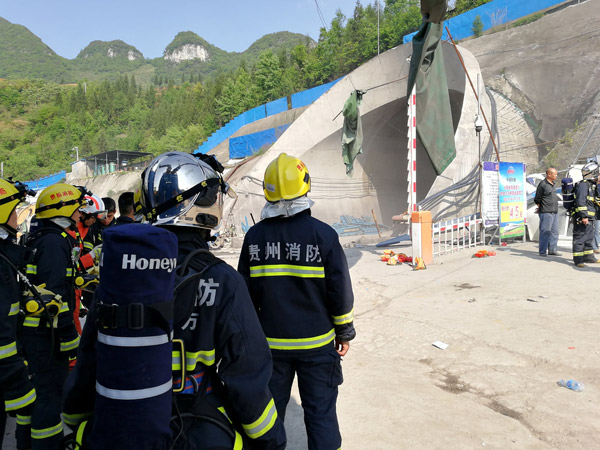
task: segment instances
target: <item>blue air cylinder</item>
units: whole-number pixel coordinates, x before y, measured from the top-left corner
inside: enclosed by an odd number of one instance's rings
[[[177,237],[167,230],[144,224],[129,224],[105,229],[100,266],[100,284],[96,291],[95,301],[118,306],[115,310],[115,327],[98,325],[96,385],[96,395],[93,427],[89,441],[98,449],[124,450],[141,449],[165,449],[170,438],[170,422],[172,403],[172,318],[174,279],[177,260]],[[166,314],[166,326],[160,326],[157,310],[165,311],[165,305],[171,314]]]

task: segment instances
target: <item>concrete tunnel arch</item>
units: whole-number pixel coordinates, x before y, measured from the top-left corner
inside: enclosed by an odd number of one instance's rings
[[[301,114],[270,149],[238,171],[228,180],[241,197],[227,213],[237,223],[249,223],[250,212],[257,220],[264,203],[260,181],[269,162],[282,152],[297,156],[306,163],[312,178],[312,190],[309,196],[316,202],[313,211],[315,216],[330,224],[339,222],[341,216],[370,216],[372,208],[382,224],[392,226],[392,216],[407,210],[407,111],[406,88],[412,45],[406,44],[390,50],[372,59],[342,79]],[[417,150],[417,195],[419,200],[460,180],[478,163],[478,149],[473,130],[473,119],[476,109],[476,100],[468,84],[464,69],[452,45],[442,42],[458,156],[441,175],[437,175],[425,150],[419,146]],[[363,153],[356,158],[353,176],[347,177],[341,155],[341,138],[343,118],[340,112],[348,96],[355,89],[367,90],[360,108],[364,135]],[[472,79],[479,70],[474,57],[466,49],[459,48]]]

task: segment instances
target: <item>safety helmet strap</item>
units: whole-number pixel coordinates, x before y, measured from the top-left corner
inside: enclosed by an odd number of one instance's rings
[[[154,220],[162,213],[192,197],[202,191],[202,190],[219,184],[223,190],[223,186],[222,177],[205,180],[197,184],[188,190],[166,201],[152,209],[145,214],[146,219],[152,222]]]

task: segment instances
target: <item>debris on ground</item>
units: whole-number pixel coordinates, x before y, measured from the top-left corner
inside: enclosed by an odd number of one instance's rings
[[[449,344],[447,344],[441,341],[436,341],[432,343],[433,346],[440,349],[445,350],[447,347],[448,349]]]
[[[473,257],[478,258],[482,258],[490,256],[496,256],[496,252],[494,251],[490,251],[482,249],[482,250],[477,251],[473,256]]]
[[[416,257],[413,266],[413,270],[425,270],[426,268],[425,264],[423,259],[419,257]]]
[[[390,250],[384,250],[384,254],[380,257],[381,261],[385,262],[389,265],[395,265],[405,263],[412,263],[412,258],[403,253],[398,253],[397,255],[394,251]]]

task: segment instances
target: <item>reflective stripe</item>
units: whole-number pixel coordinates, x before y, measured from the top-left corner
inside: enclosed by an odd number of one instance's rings
[[[333,321],[334,325],[342,325],[344,324],[353,322],[354,316],[354,311],[353,309],[348,313],[343,315],[337,316],[332,316]]]
[[[66,424],[70,426],[75,426],[82,422],[85,419],[93,415],[93,412],[89,412],[87,413],[75,414],[71,414],[63,413],[63,419]]]
[[[94,246],[93,243],[87,242],[89,241],[84,241],[83,244],[84,248],[89,250],[93,249]]]
[[[284,339],[267,337],[267,340],[271,349],[282,350],[300,350],[317,348],[326,345],[334,340],[335,336],[335,332],[333,328],[330,332],[316,337],[296,339]]]
[[[584,254],[584,252],[573,252],[573,256],[583,256]]]
[[[5,400],[5,407],[6,411],[10,411],[17,410],[33,403],[36,399],[36,392],[34,387],[26,394],[18,398],[10,400]]]
[[[10,316],[18,314],[20,305],[19,302],[17,302],[12,304],[9,311],[8,316]]]
[[[7,358],[16,354],[17,352],[16,342],[10,342],[12,343],[2,346],[0,346],[0,359],[2,359]]]
[[[29,274],[37,274],[37,265],[29,264],[28,264],[26,268],[26,273]]]
[[[87,426],[88,422],[89,421],[84,421],[78,428],[77,430],[75,439],[76,443],[76,450],[82,448],[83,444],[83,438],[85,427]]]
[[[186,371],[193,371],[196,367],[197,363],[200,362],[205,365],[208,366],[214,365],[215,361],[215,350],[213,349],[208,351],[188,352],[185,353],[186,361]],[[179,359],[179,370],[182,362]],[[173,352],[175,353],[179,354],[179,352]],[[175,362],[172,363],[175,364]]]
[[[16,423],[19,425],[26,426],[31,424],[31,416],[25,416],[17,414],[16,419]]]
[[[325,278],[324,267],[323,267],[288,265],[263,265],[261,266],[254,266],[250,267],[250,277],[277,276],[291,276],[305,278]]]
[[[582,206],[584,207],[579,207],[575,208],[575,210],[576,212],[587,211],[587,206]]]
[[[272,398],[261,415],[256,421],[250,424],[241,424],[246,434],[252,439],[256,439],[260,437],[269,431],[273,426],[277,418],[277,413],[274,401]]]
[[[235,432],[235,438],[233,450],[243,450],[243,442],[241,434],[236,431]]]
[[[26,317],[24,320],[23,326],[28,327],[38,327],[40,323],[40,318],[38,317]]]
[[[60,345],[60,350],[61,352],[65,351],[69,351],[74,349],[78,347],[80,339],[78,335],[76,338],[70,341],[66,342],[61,342]]]
[[[169,342],[169,337],[165,334],[155,336],[135,337],[124,337],[107,335],[98,331],[98,342],[100,342],[107,345],[121,347],[143,347],[161,345]]]
[[[583,253],[583,255],[589,255],[594,254],[594,250],[585,250]]]
[[[172,351],[172,371],[177,371],[181,370],[181,353],[178,351]]]
[[[60,313],[69,312],[69,307],[67,303],[65,302],[63,302],[60,307],[59,312]]]
[[[171,390],[172,386],[172,380],[169,380],[165,383],[156,387],[133,390],[124,390],[110,389],[103,386],[100,383],[96,382],[96,392],[104,397],[119,400],[139,400],[158,396]]]
[[[43,429],[37,429],[31,428],[31,437],[34,439],[42,439],[54,436],[63,432],[63,426],[62,421],[55,426]]]
[[[73,277],[73,269],[71,268],[67,268],[66,271],[66,276],[69,277]]]

